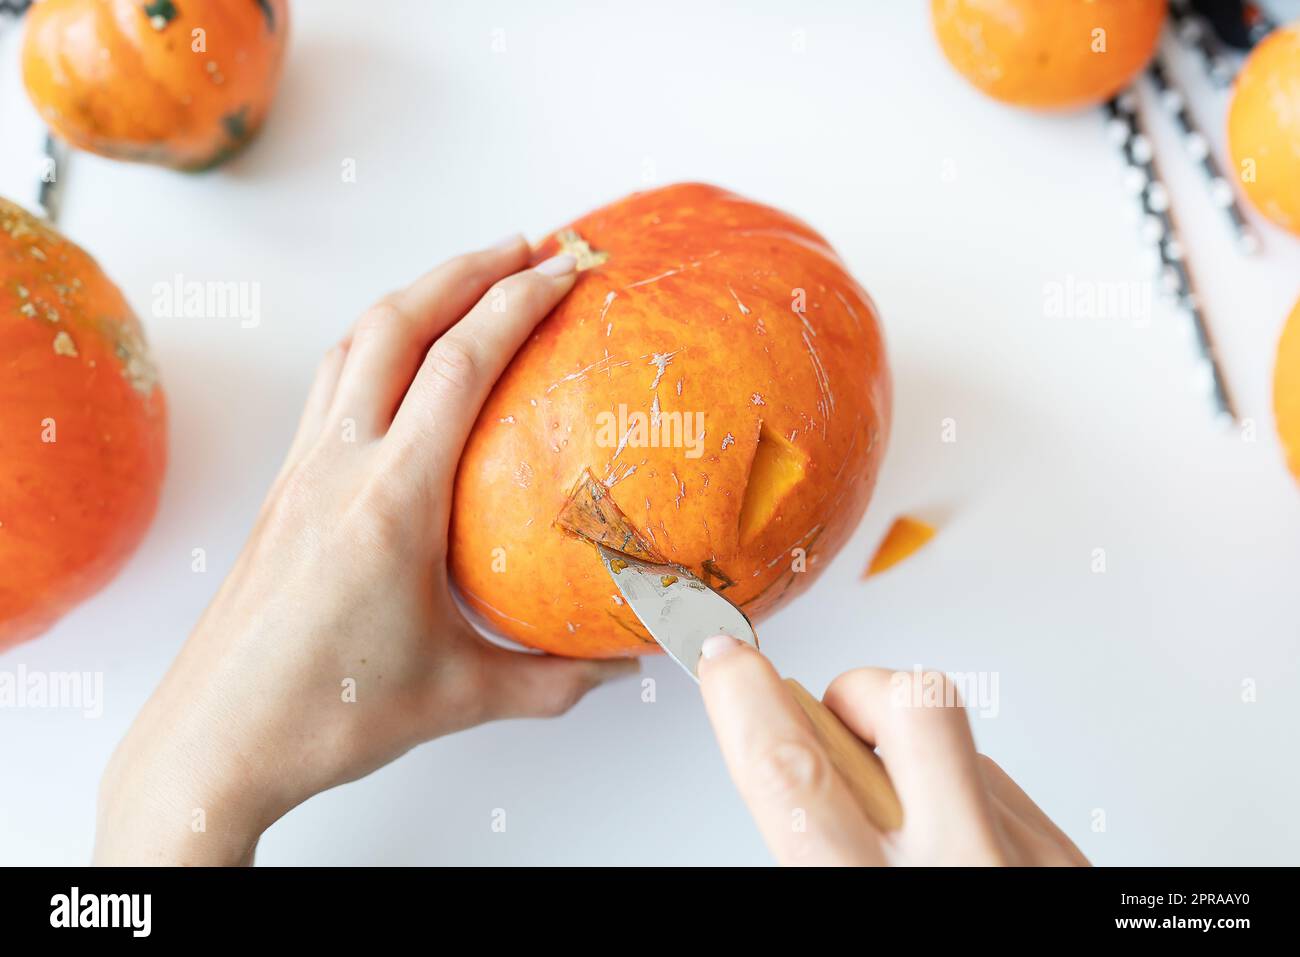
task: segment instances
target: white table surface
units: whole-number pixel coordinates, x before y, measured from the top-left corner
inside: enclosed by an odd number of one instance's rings
[[[290,434],[315,361],[372,298],[449,255],[519,229],[535,237],[631,190],[682,180],[708,180],[800,214],[829,238],[881,306],[896,383],[894,430],[878,492],[858,532],[808,595],[763,624],[764,647],[781,670],[819,691],[838,672],[863,663],[997,674],[997,715],[972,715],[977,739],[1098,864],[1296,863],[1297,858],[1300,590],[1300,486],[1285,472],[1270,413],[1275,339],[1300,290],[1300,242],[1263,225],[1264,253],[1243,260],[1163,116],[1153,126],[1230,382],[1257,440],[1219,429],[1193,383],[1193,351],[1176,314],[1157,299],[1146,321],[1048,316],[1049,284],[1146,282],[1150,275],[1099,111],[1055,118],[1008,110],[983,99],[948,69],[931,37],[926,4],[754,4],[746,17],[695,0],[645,5],[393,2],[362,14],[354,1],[295,3],[288,71],[268,127],[252,149],[216,174],[188,176],[76,154],[68,169],[61,229],[94,253],[143,316],[163,371],[171,409],[171,462],[158,519],[121,577],[40,639],[0,654],[0,670],[103,671],[106,708],[97,721],[69,711],[0,710],[0,863],[79,863],[91,854],[96,783],[105,761],[234,559]],[[315,798],[270,829],[258,853],[261,864],[762,864],[770,860],[725,774],[694,686],[662,658],[646,663],[659,694],[645,705],[634,682],[600,689],[560,721],[499,723],[428,744],[366,779]],[[16,29],[0,37],[0,193],[27,202],[39,129],[18,82]],[[175,277],[260,283],[262,320],[148,318],[153,287]],[[938,520],[939,536],[905,565],[863,584],[858,576],[891,519],[905,511]],[[1184,59],[1199,114],[1218,136],[1226,103]],[[207,574],[190,571],[194,547],[207,549]],[[942,419],[956,419],[958,442],[940,442]],[[1107,572],[1092,572],[1093,549],[1105,548]],[[506,833],[490,828],[495,808],[507,809]],[[354,158],[358,181],[342,183],[340,167]]]

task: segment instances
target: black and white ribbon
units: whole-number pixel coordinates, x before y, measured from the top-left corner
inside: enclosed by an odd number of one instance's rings
[[[1237,71],[1236,59],[1229,54],[1224,44],[1204,20],[1194,11],[1190,0],[1171,0],[1169,10],[1174,33],[1178,40],[1198,53],[1211,82],[1222,90],[1231,85]]]
[[[57,223],[61,205],[62,187],[67,165],[67,146],[47,131],[43,144],[42,173],[38,187],[37,200],[42,217],[51,224]]]
[[[1108,133],[1119,148],[1128,167],[1126,182],[1141,202],[1143,239],[1152,246],[1162,287],[1191,325],[1201,362],[1201,378],[1206,389],[1210,393],[1219,416],[1231,423],[1236,416],[1205,316],[1199,305],[1181,242],[1171,213],[1168,190],[1159,177],[1150,140],[1141,125],[1136,91],[1131,88],[1107,102]]]
[[[1187,154],[1200,168],[1206,180],[1212,201],[1223,210],[1233,229],[1238,248],[1246,254],[1252,254],[1259,249],[1259,238],[1251,228],[1238,202],[1232,186],[1225,176],[1212,150],[1209,140],[1200,129],[1188,108],[1185,94],[1176,85],[1158,52],[1148,68],[1148,74],[1154,85],[1161,105],[1172,118],[1178,129]]]

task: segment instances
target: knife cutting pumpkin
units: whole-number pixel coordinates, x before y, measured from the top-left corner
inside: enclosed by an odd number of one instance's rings
[[[705,639],[723,633],[758,648],[758,642],[750,622],[739,608],[681,566],[657,563],[596,543],[601,559],[618,590],[645,628],[675,662],[698,682],[698,664]],[[869,820],[881,830],[896,830],[902,823],[902,807],[879,756],[843,724],[835,714],[793,678],[784,679],[797,704],[807,716],[818,739]]]

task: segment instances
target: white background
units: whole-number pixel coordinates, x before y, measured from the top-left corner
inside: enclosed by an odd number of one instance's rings
[[[1146,281],[1150,275],[1100,111],[1060,117],[1017,112],[984,100],[947,68],[930,33],[927,3],[711,4],[297,2],[287,72],[267,129],[252,149],[222,170],[197,177],[75,154],[67,172],[62,230],[95,254],[144,318],[170,394],[172,459],[159,515],[145,543],[118,580],[40,639],[0,655],[0,669],[102,670],[106,713],[98,721],[59,711],[0,711],[0,863],[79,863],[90,857],[96,781],[108,756],[233,561],[285,446],[316,360],[369,301],[443,258],[519,229],[534,238],[634,189],[681,180],[708,180],[799,214],[827,235],[881,307],[897,386],[894,432],[877,494],[858,532],[810,593],[760,628],[764,646],[779,667],[818,692],[838,672],[864,664],[997,673],[997,716],[972,716],[979,747],[997,759],[1098,864],[1297,862],[1300,490],[1284,468],[1269,409],[1275,339],[1300,290],[1300,242],[1263,226],[1264,254],[1244,260],[1162,115],[1151,114],[1193,265],[1243,417],[1255,421],[1257,441],[1215,427],[1207,400],[1192,389],[1193,352],[1180,319],[1158,300],[1148,321],[1050,317],[1044,301],[1049,283]],[[635,682],[599,689],[561,721],[500,723],[431,743],[363,781],[315,798],[269,831],[258,855],[261,863],[547,863],[760,864],[770,860],[724,772],[693,684],[663,659],[646,662],[658,701],[645,705]],[[40,135],[18,80],[16,28],[0,37],[0,193],[30,202]],[[150,318],[151,288],[175,277],[261,283],[262,322]],[[938,537],[907,564],[864,584],[858,577],[885,528],[902,511],[937,521]],[[1183,56],[1198,115],[1218,138],[1227,102]],[[207,549],[208,573],[190,572],[193,548]],[[940,443],[943,418],[957,420],[958,442]],[[357,183],[340,181],[344,159],[356,159]],[[507,832],[491,831],[493,809],[507,810]],[[1105,548],[1107,572],[1091,572],[1093,549]],[[1257,703],[1242,703],[1245,680],[1257,684]]]

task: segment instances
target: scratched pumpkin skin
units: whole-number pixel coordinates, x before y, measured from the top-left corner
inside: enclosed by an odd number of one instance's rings
[[[288,0],[44,0],[30,9],[22,53],[23,78],[31,101],[51,128],[70,145],[110,157],[194,170],[218,165],[251,139],[264,121],[279,82],[288,32]]]
[[[656,652],[658,648],[620,598],[591,545],[554,525],[575,487],[588,471],[605,490],[601,508],[620,511],[649,549],[712,584],[757,620],[808,587],[857,525],[873,489],[888,431],[892,390],[874,304],[822,238],[794,217],[707,185],[682,184],[637,194],[594,212],[544,240],[535,254],[538,261],[563,249],[577,250],[583,270],[572,292],[539,326],[494,388],[469,439],[457,476],[450,538],[451,573],[467,603],[496,630],[524,644],[565,656],[610,657]],[[702,438],[690,427],[702,415]]]
[[[165,403],[137,321],[125,299],[88,254],[12,203],[0,198],[0,650],[35,636],[114,577],[144,535],[156,508],[166,460]]]

